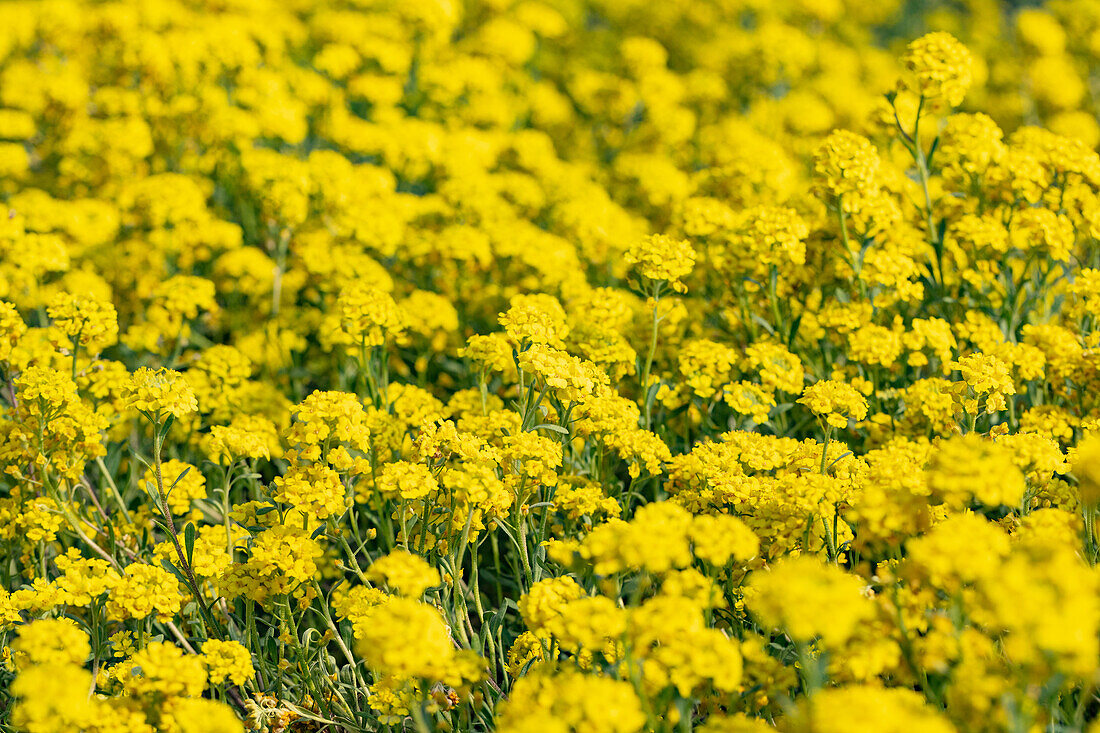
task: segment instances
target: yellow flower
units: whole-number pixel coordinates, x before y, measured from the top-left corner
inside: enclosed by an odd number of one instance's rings
[[[538,730],[554,733],[565,733],[569,731],[585,731],[589,733],[634,733],[643,729],[646,719],[639,700],[630,683],[599,676],[590,676],[574,671],[564,670],[556,674],[542,673],[522,677],[513,688],[506,702],[502,703],[499,710],[499,730],[503,733],[526,733]]]
[[[855,388],[848,384],[832,380],[822,380],[807,387],[797,402],[805,405],[817,416],[824,417],[827,423],[834,428],[842,429],[848,426],[849,420],[859,421],[866,418],[868,409],[867,401]]]
[[[337,467],[334,463],[336,452],[342,448],[345,456],[349,450],[364,453],[370,448],[370,430],[367,420],[367,414],[362,405],[354,394],[334,391],[314,391],[292,410],[294,421],[286,433],[287,442],[293,447],[293,455],[299,460],[328,460],[334,468],[344,469],[348,466]]]
[[[784,720],[783,730],[792,733],[951,733],[956,728],[925,700],[923,696],[909,689],[889,688],[869,685],[825,689],[811,697],[803,698],[792,715]]]
[[[372,347],[381,345],[400,336],[407,327],[407,319],[403,311],[388,293],[367,285],[356,285],[341,293],[336,305],[340,318],[340,328],[350,344]]]
[[[13,643],[14,659],[18,670],[41,665],[83,665],[91,651],[88,635],[68,618],[36,620],[19,628],[17,640]]]
[[[961,104],[972,82],[972,58],[970,52],[951,34],[944,32],[933,32],[911,42],[902,60],[907,70],[912,74],[912,78],[904,80],[904,86],[933,104],[943,103],[953,108]]]
[[[143,366],[132,374],[126,389],[127,406],[146,414],[157,422],[169,415],[179,418],[195,412],[198,408],[194,394],[190,387],[179,372],[167,369],[154,370]]]
[[[795,641],[809,642],[818,637],[831,646],[843,644],[856,630],[859,624],[868,620],[874,614],[874,607],[864,593],[864,581],[833,565],[828,565],[813,556],[800,556],[782,559],[770,569],[753,572],[746,593],[746,606],[767,627],[784,631]]]
[[[528,490],[538,485],[553,486],[557,484],[559,471],[562,464],[562,447],[560,441],[543,436],[530,431],[526,431],[503,438],[502,464],[513,488],[518,490],[520,481],[529,481]]]
[[[266,418],[250,416],[239,416],[228,426],[215,425],[211,427],[209,436],[204,442],[204,450],[208,458],[220,464],[245,458],[253,459],[279,457],[279,436],[275,425]]]
[[[538,376],[557,396],[565,404],[581,401],[590,396],[609,381],[607,375],[594,364],[557,349],[539,344],[525,350],[519,356],[519,367],[524,371]]]
[[[397,549],[371,563],[367,571],[368,579],[383,583],[404,596],[411,598],[419,598],[427,588],[441,584],[441,579],[438,570],[431,566],[420,557],[405,550]]]
[[[559,301],[550,295],[540,294],[516,295],[511,299],[509,309],[499,315],[499,322],[513,343],[519,346],[534,344],[546,345],[558,348],[565,346],[563,340],[569,331],[564,311]]]
[[[107,604],[107,615],[115,620],[144,619],[154,614],[162,618],[170,617],[181,609],[184,599],[180,591],[180,582],[173,574],[158,566],[134,563],[125,568],[125,573],[112,589]]]
[[[928,481],[933,497],[953,508],[965,506],[970,500],[976,500],[988,506],[1020,506],[1026,489],[1025,477],[1013,461],[1013,452],[1006,447],[973,433],[939,442],[928,467]]]
[[[815,193],[829,205],[846,197],[869,196],[878,191],[880,161],[876,148],[864,137],[845,130],[837,130],[830,134],[814,152],[814,167]]]
[[[386,498],[409,501],[417,501],[438,490],[438,482],[426,466],[403,461],[399,461],[382,467],[377,483],[378,492]]]
[[[230,705],[224,702],[202,698],[175,698],[166,705],[166,728],[168,719],[180,733],[244,733],[245,728]]]
[[[274,483],[276,488],[275,497],[278,501],[291,505],[303,513],[323,520],[333,515],[340,516],[347,506],[346,490],[337,472],[325,464],[316,464],[305,466],[295,464],[290,467],[283,476],[275,478]]]
[[[696,253],[690,242],[667,235],[659,234],[648,236],[634,243],[626,253],[625,259],[628,264],[636,265],[642,277],[653,282],[666,283],[678,292],[687,292],[687,287],[681,280],[691,273],[695,265]]]
[[[132,695],[153,700],[157,698],[200,697],[207,681],[202,656],[186,654],[175,645],[165,642],[151,642],[130,658],[131,672],[122,679],[124,688]]]
[[[53,327],[65,337],[61,344],[68,346],[76,344],[85,349],[86,353],[94,355],[117,342],[118,332],[117,314],[113,304],[100,300],[93,296],[84,296],[61,293],[48,305],[47,312],[53,322]]]
[[[364,622],[354,625],[358,651],[370,667],[383,674],[406,678],[424,678],[430,680],[440,680],[446,677],[455,657],[455,648],[443,618],[434,607],[406,598],[392,598],[374,609]]]
[[[695,517],[691,526],[692,550],[695,556],[715,566],[722,566],[732,559],[743,562],[755,556],[759,549],[759,540],[744,522],[735,517],[727,515]]]
[[[1006,409],[1006,397],[1016,393],[1016,389],[1011,377],[1009,366],[998,357],[984,354],[971,354],[960,358],[955,362],[948,364],[950,368],[959,370],[970,396],[963,400],[963,408],[972,414],[977,414],[981,401],[981,397],[985,397],[983,408],[987,413]]]
[[[74,664],[47,664],[35,666],[19,673],[11,683],[10,691],[18,700],[13,709],[11,719],[13,724],[22,730],[38,732],[70,730],[86,730],[88,726],[99,721],[87,692],[92,686],[92,674],[82,667]]]
[[[255,673],[250,652],[239,642],[229,640],[225,641],[214,639],[209,639],[203,643],[201,651],[210,684],[221,684],[227,681],[234,685],[243,685],[248,680],[253,677]]]
[[[560,613],[566,604],[581,597],[584,591],[573,578],[566,576],[557,578],[551,578],[535,583],[525,595],[521,597],[518,604],[520,612],[530,632],[538,634],[543,631],[551,620]]]
[[[581,559],[591,564],[597,574],[604,575],[635,569],[643,569],[653,573],[662,573],[672,569],[684,568],[691,564],[690,532],[693,526],[693,518],[688,511],[671,502],[655,502],[641,506],[630,521],[612,520],[593,529],[580,544],[579,553]]]
[[[9,361],[12,357],[13,350],[20,340],[27,328],[15,305],[7,302],[0,301],[0,362]]]
[[[1088,506],[1093,506],[1100,503],[1100,436],[1089,436],[1077,446],[1076,455],[1072,466],[1074,475],[1077,480],[1082,503]]]

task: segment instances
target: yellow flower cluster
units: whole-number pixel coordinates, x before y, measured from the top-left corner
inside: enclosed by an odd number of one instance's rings
[[[34,733],[53,731],[130,731],[140,733],[162,730],[190,732],[203,730],[218,733],[243,733],[245,727],[226,704],[201,697],[208,684],[201,656],[183,653],[177,646],[162,642],[152,642],[111,667],[103,677],[112,679],[124,694],[118,696],[88,695],[100,682],[83,665],[92,650],[88,635],[69,621],[61,619],[42,619],[23,627],[14,645],[20,665],[10,691],[17,700],[10,719],[18,729]]]
[[[3,11],[0,49],[0,729],[33,733],[182,733],[415,730],[551,733],[1100,730],[1100,122],[1100,0],[997,2],[494,0],[234,2],[24,0]]]
[[[221,684],[227,681],[235,685],[242,685],[255,674],[251,656],[248,650],[238,642],[212,639],[206,641],[202,647],[202,654],[209,682],[213,684]]]
[[[863,594],[860,579],[810,557],[800,556],[784,559],[767,571],[755,573],[750,584],[745,590],[747,606],[767,628],[782,628],[793,641],[805,643],[818,639],[826,646],[840,646],[856,632],[858,625],[869,620],[874,613],[874,606]]]
[[[847,427],[849,419],[859,421],[867,417],[868,407],[866,399],[851,385],[833,380],[822,380],[806,388],[798,402],[805,405],[814,414],[823,418],[833,428],[842,429]]]
[[[399,336],[405,330],[405,317],[390,295],[375,288],[363,285],[357,285],[340,294],[336,304],[339,315],[340,329],[350,345],[380,346],[388,338]]]
[[[625,260],[628,264],[636,265],[642,277],[649,281],[666,283],[679,292],[687,292],[682,279],[690,274],[695,264],[696,253],[688,241],[676,239],[667,235],[652,235],[642,240],[626,251]]]
[[[63,292],[58,294],[47,308],[47,314],[52,321],[53,326],[64,338],[61,345],[75,349],[81,346],[92,354],[96,354],[117,342],[118,330],[117,315],[113,304],[99,300],[94,297],[82,297]]]
[[[396,550],[373,562],[367,570],[367,578],[385,585],[406,597],[415,598],[422,596],[425,590],[440,583],[439,571],[420,557],[405,550]]]
[[[125,397],[127,406],[137,411],[151,415],[158,421],[168,416],[183,417],[199,409],[193,392],[180,373],[166,369],[154,370],[143,367],[131,375],[130,383],[126,386]]]
[[[954,108],[961,104],[972,82],[972,57],[966,47],[950,34],[945,32],[934,32],[926,35],[909,44],[903,59],[906,68],[913,76],[913,84],[905,87],[934,105],[940,102]]]

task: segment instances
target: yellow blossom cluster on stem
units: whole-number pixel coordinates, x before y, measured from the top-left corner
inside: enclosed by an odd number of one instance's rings
[[[1100,0],[1015,3],[881,0],[649,3],[619,0],[234,2],[21,0],[0,11],[0,727],[13,733],[285,733],[316,730],[552,733],[1100,730],[1100,121]]]

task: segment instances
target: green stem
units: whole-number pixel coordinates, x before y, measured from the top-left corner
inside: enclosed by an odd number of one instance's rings
[[[227,552],[231,562],[234,557],[234,551],[232,537],[230,514],[231,505],[230,498],[230,492],[232,472],[232,464],[226,469],[224,485],[224,493],[222,507],[223,520],[226,537],[226,542]]]
[[[923,94],[919,101],[914,126],[911,151],[917,166],[918,174],[925,202],[925,215],[930,239],[933,245],[936,256],[936,279],[940,292],[944,292],[943,251],[943,243],[940,239],[934,220],[934,210],[929,186],[930,172],[928,167],[927,158],[920,140],[920,124],[925,101]]]
[[[783,321],[778,303],[777,288],[778,271],[776,266],[772,265],[770,269],[769,280],[769,299],[772,311],[773,325],[776,337],[780,340],[786,342],[783,331]]]
[[[190,564],[180,543],[164,489],[162,471],[162,452],[164,433],[159,420],[154,420],[154,469],[158,494],[154,502],[163,517],[187,584],[193,595],[205,623],[209,625],[208,633],[211,631],[220,638],[224,638],[224,634],[215,620],[204,599]]]
[[[528,552],[528,544],[526,534],[526,517],[523,513],[522,508],[518,508],[516,525],[520,549],[521,560],[528,588],[533,584],[533,575]]]
[[[840,230],[843,244],[850,258],[850,262],[861,298],[866,297],[866,286],[861,276],[862,266],[860,255],[855,251],[851,242],[847,222],[847,218],[843,203],[843,198],[842,196],[837,199],[837,208]]]
[[[430,729],[427,723],[422,701],[409,706],[418,733],[430,733]]]
[[[649,383],[652,366],[658,341],[658,330],[659,322],[658,311],[660,296],[660,288],[659,284],[654,288],[651,330],[651,336],[647,354],[641,377],[641,386],[644,405],[644,426],[647,431],[651,425],[651,413],[652,401],[650,397],[650,387]]]
[[[82,329],[72,340],[72,355],[71,376],[74,383],[76,382],[78,369],[77,368],[77,363]]]
[[[104,462],[102,457],[96,457],[97,466],[108,485],[124,517],[128,523],[132,524],[132,520],[117,484],[113,479]]]

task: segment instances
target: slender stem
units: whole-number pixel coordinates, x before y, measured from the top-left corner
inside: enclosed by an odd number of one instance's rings
[[[226,469],[224,485],[224,492],[222,508],[223,520],[226,537],[226,546],[228,555],[231,561],[234,559],[234,551],[232,537],[230,513],[231,506],[230,497],[230,491],[232,484],[232,464]]]
[[[164,519],[186,581],[193,595],[205,623],[209,624],[211,631],[220,638],[224,638],[224,634],[216,622],[203,596],[190,564],[180,543],[164,489],[162,470],[162,452],[164,432],[158,419],[154,424],[154,469],[158,494],[155,503]]]
[[[824,685],[825,680],[821,668],[820,660],[813,656],[807,643],[799,640],[796,644],[797,655],[802,672],[803,684],[807,695],[812,695]]]
[[[71,376],[74,383],[76,382],[78,369],[77,368],[77,363],[79,351],[81,334],[83,329],[79,332],[72,339],[72,355]]]
[[[463,562],[471,528],[474,511],[474,507],[471,505],[462,531],[458,542],[454,549],[452,564],[457,574],[460,573]],[[476,567],[476,555],[473,560]]]
[[[283,230],[279,236],[279,241],[276,246],[276,255],[275,259],[276,265],[275,273],[272,286],[272,300],[271,309],[273,318],[279,314],[281,299],[282,284],[289,244],[289,231]]]
[[[660,319],[658,313],[660,298],[660,283],[654,286],[651,331],[651,336],[647,354],[641,377],[642,396],[644,403],[644,426],[647,431],[651,425],[651,411],[652,401],[650,397],[650,387],[649,383],[652,366],[654,360],[658,339],[658,328]]]
[[[823,515],[821,518],[824,530],[824,536],[829,562],[833,564],[837,564],[838,555],[835,536],[835,523],[832,531],[830,530],[828,518]]]
[[[329,536],[334,537],[340,542],[351,563],[351,568],[363,583],[369,583],[369,582],[359,564],[356,556],[356,552],[352,549],[343,533],[337,527],[334,520],[331,517],[327,520],[329,525]]]
[[[861,255],[856,252],[851,242],[847,221],[847,216],[843,202],[842,196],[837,199],[837,210],[841,236],[845,248],[850,258],[850,262],[861,298],[866,296],[866,285],[861,275],[862,269],[862,262]]]
[[[358,668],[358,663],[353,654],[344,641],[335,623],[332,619],[326,602],[319,604],[321,609],[320,614],[325,622],[328,629],[333,633],[334,639],[347,660],[352,667],[353,673],[358,684],[365,685]],[[324,599],[325,597],[316,578],[312,578],[311,582],[319,598]]]
[[[430,733],[430,729],[427,723],[422,702],[418,702],[410,706],[410,710],[418,733]]]
[[[132,520],[117,484],[113,479],[101,456],[95,459],[102,475],[105,479],[121,511],[127,522],[132,524]]]
[[[776,337],[785,342],[783,334],[783,324],[778,302],[777,287],[778,272],[777,267],[773,264],[770,269],[769,278],[769,299],[772,311],[773,325]]]
[[[51,483],[47,482],[46,484],[55,502],[58,506],[62,514],[70,524],[73,530],[82,541],[97,554],[117,569],[121,569],[114,557],[108,553],[85,533],[80,525],[80,521],[69,509],[69,502],[59,495]]]
[[[528,552],[528,544],[526,534],[526,518],[521,506],[517,511],[517,518],[516,527],[520,548],[520,556],[528,587],[533,584],[533,575]]]
[[[925,202],[925,214],[929,235],[936,254],[936,280],[941,293],[944,291],[943,250],[943,244],[934,221],[934,213],[929,184],[930,174],[927,158],[920,140],[920,126],[925,100],[923,94],[919,101],[914,126],[914,131],[912,136],[911,149],[917,168],[919,178]]]

